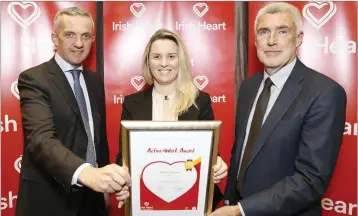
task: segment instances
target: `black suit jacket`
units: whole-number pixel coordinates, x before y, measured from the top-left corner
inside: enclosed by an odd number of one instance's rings
[[[80,206],[87,202],[91,202],[92,211],[98,211],[96,215],[101,215],[104,209],[103,194],[96,193],[85,187],[80,188],[71,185],[71,180],[76,169],[85,162],[87,143],[87,137],[77,102],[66,77],[53,57],[51,60],[21,73],[18,80],[24,136],[24,145],[18,197],[16,209],[16,216],[70,216],[78,215],[79,211],[86,212]],[[94,73],[84,69],[83,73],[89,95],[94,127],[94,138],[98,163],[100,167],[107,165],[109,161],[108,145],[106,137],[104,88],[103,83],[98,73]]]
[[[143,91],[132,94],[125,97],[123,105],[121,120],[152,120],[152,93],[153,87],[149,87]],[[196,103],[198,107],[198,110],[193,104],[188,110],[188,111],[177,117],[179,121],[186,120],[214,120],[214,115],[211,104],[211,99],[208,93],[199,91],[199,95],[196,99]],[[215,208],[220,200],[222,199],[222,195],[219,188],[215,185],[214,191],[213,208]],[[120,150],[118,154],[116,159],[118,164],[122,164],[121,143],[120,146]]]
[[[239,94],[236,123],[235,142],[233,146],[226,190],[224,199],[229,201],[231,205],[236,205],[239,200],[246,216],[269,215],[298,215],[315,216],[321,215],[320,198],[325,193],[332,175],[340,148],[344,129],[346,106],[346,94],[343,88],[333,80],[307,67],[297,59],[296,63],[279,96],[266,119],[256,140],[252,156],[249,162],[244,179],[242,191],[237,191],[236,186],[239,162],[241,155],[248,119],[254,100],[263,77],[262,73],[253,76],[242,83]]]

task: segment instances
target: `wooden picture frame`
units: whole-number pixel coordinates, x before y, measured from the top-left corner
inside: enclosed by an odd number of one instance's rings
[[[166,122],[144,121],[121,121],[122,165],[130,172],[132,179],[132,185],[130,189],[130,198],[125,201],[125,216],[154,216],[169,215],[194,216],[203,216],[211,212],[214,192],[213,171],[212,167],[216,164],[220,131],[221,121],[186,121]],[[190,205],[185,203],[192,203],[196,205]],[[197,194],[197,198],[191,194]],[[184,200],[184,195],[188,197]],[[144,202],[147,197],[148,201]]]

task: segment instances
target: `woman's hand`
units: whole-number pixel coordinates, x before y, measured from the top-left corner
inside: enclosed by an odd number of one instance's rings
[[[118,204],[118,208],[121,208],[123,206],[124,202],[124,200],[128,198],[130,195],[129,191],[129,187],[128,186],[124,186],[120,192],[115,193],[116,198],[119,202]]]
[[[214,172],[214,183],[218,183],[224,178],[227,176],[227,171],[228,167],[226,163],[224,162],[220,156],[218,156],[217,159],[216,165],[213,166]]]

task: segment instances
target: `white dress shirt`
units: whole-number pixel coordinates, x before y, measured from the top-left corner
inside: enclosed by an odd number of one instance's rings
[[[82,90],[84,94],[86,105],[87,110],[90,129],[91,134],[93,141],[94,139],[94,130],[93,121],[90,103],[89,97],[86,85],[83,74],[81,72],[79,78],[79,79]],[[55,55],[55,60],[56,62],[64,73],[72,89],[72,90],[74,94],[74,82],[72,74],[70,71],[74,69],[72,65],[71,65],[67,62],[57,53]],[[85,163],[78,167],[74,174],[72,178],[71,184],[74,185],[76,184],[79,186],[82,186],[78,184],[77,183],[79,173],[86,167],[91,165],[89,163]],[[79,67],[75,69],[83,71],[83,66],[82,65]]]
[[[264,77],[261,83],[253,104],[250,113],[246,129],[245,137],[241,154],[238,173],[240,172],[242,159],[244,154],[245,148],[247,143],[248,135],[249,134],[254,113],[257,102],[259,96],[263,90],[265,82],[265,80],[269,77],[273,83],[274,85],[271,86],[270,91],[270,97],[265,114],[263,118],[262,125],[263,125],[265,121],[276,101],[286,81],[291,73],[296,62],[296,57],[292,62],[288,64],[272,75],[270,77],[265,71],[264,73]],[[239,205],[242,215],[245,216],[244,212],[240,204],[240,203],[237,204]]]
[[[173,109],[174,100],[175,92],[169,95],[165,96],[155,91],[154,87],[153,89],[152,94],[152,120],[155,121],[177,121],[178,117],[175,113]],[[165,104],[163,103],[168,103],[170,107],[166,108],[165,109]]]

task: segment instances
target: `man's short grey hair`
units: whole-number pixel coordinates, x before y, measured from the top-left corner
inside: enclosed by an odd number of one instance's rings
[[[271,3],[262,8],[258,13],[255,20],[254,27],[254,31],[256,35],[257,26],[259,17],[265,14],[273,14],[282,12],[286,12],[290,14],[291,14],[294,24],[296,28],[296,34],[297,36],[301,33],[303,32],[303,23],[301,14],[297,7],[296,7],[291,4],[283,2],[274,2],[276,3]]]
[[[58,33],[60,22],[60,20],[61,16],[65,15],[72,16],[82,16],[90,18],[92,22],[94,29],[94,22],[92,17],[90,13],[87,11],[81,8],[77,7],[67,7],[69,8],[60,9],[62,10],[58,11],[54,19],[54,24],[55,32]]]

